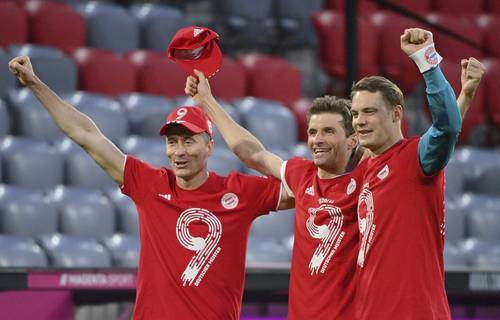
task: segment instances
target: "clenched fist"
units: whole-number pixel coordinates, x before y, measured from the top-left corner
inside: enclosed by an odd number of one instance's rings
[[[30,86],[36,83],[39,79],[34,73],[32,65],[28,56],[19,56],[14,58],[10,61],[8,65],[10,70],[18,79],[22,84],[26,86]]]
[[[417,28],[411,28],[405,30],[403,34],[401,35],[400,40],[401,49],[409,56],[421,49],[433,43],[433,36],[431,32],[423,29]]]

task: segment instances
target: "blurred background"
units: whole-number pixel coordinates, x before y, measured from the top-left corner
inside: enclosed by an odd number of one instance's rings
[[[135,275],[139,252],[137,216],[134,205],[81,149],[63,136],[40,104],[28,90],[22,88],[8,71],[7,62],[16,55],[29,55],[39,77],[66,100],[91,117],[103,132],[126,153],[135,155],[157,166],[168,166],[164,139],[156,135],[167,114],[176,106],[193,104],[183,91],[186,74],[165,56],[166,47],[177,30],[190,25],[206,26],[218,32],[225,57],[221,70],[210,79],[213,92],[233,118],[253,133],[271,150],[285,159],[295,156],[310,157],[306,145],[306,112],[314,97],[329,94],[347,97],[352,83],[366,75],[383,74],[399,85],[407,99],[403,129],[406,137],[423,133],[431,124],[421,76],[413,64],[399,48],[399,38],[405,28],[417,26],[432,30],[438,51],[444,58],[441,67],[457,94],[460,90],[460,58],[476,57],[485,64],[486,72],[465,120],[456,151],[447,167],[445,260],[447,288],[454,319],[500,319],[500,0],[402,0],[381,1],[359,0],[188,0],[154,1],[0,0],[0,319],[129,319],[133,307]],[[242,319],[285,319],[289,268],[293,238],[293,209],[258,218],[252,227],[247,256],[247,276]],[[223,175],[233,170],[250,173],[227,148],[219,133],[215,133],[216,149],[209,161],[210,169]]]

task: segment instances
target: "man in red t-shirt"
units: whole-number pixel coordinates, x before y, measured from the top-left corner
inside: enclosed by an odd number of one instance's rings
[[[401,37],[401,47],[416,63],[422,73],[426,83],[426,91],[433,120],[431,128],[421,137],[404,140],[401,130],[404,100],[401,90],[393,83],[382,77],[367,77],[356,83],[352,89],[352,105],[353,123],[361,144],[373,153],[367,160],[358,203],[358,214],[361,239],[357,263],[359,268],[359,279],[356,297],[356,318],[369,320],[404,319],[451,319],[444,283],[443,247],[444,243],[444,168],[452,152],[461,126],[461,116],[468,107],[481,78],[484,67],[474,58],[462,61],[462,94],[459,98],[460,109],[452,89],[439,69],[441,58],[435,49],[431,32],[420,29],[407,29]]]
[[[126,156],[100,132],[92,120],[61,99],[35,75],[28,57],[16,57],[9,64],[10,70],[32,91],[66,135],[81,146],[121,187],[123,193],[131,197],[137,206],[140,226],[141,250],[139,264],[136,302],[133,318],[150,320],[159,319],[239,319],[244,280],[246,244],[251,223],[257,216],[276,209],[281,199],[281,183],[275,178],[250,176],[232,172],[226,178],[207,171],[207,160],[213,149],[212,131],[210,122],[202,110],[196,107],[180,107],[173,111],[160,131],[161,135],[166,136],[167,153],[172,169],[156,168],[132,156]]]

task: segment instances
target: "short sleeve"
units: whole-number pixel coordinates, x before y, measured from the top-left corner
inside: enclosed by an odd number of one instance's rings
[[[122,193],[132,198],[133,199],[145,193],[145,192],[154,180],[155,182],[155,178],[161,174],[160,169],[155,168],[143,161],[134,157],[134,156],[127,155],[125,164],[124,175],[124,183],[120,188]],[[165,175],[167,180],[168,175]]]
[[[256,212],[256,214],[264,214],[270,211],[276,211],[278,207],[282,192],[281,183],[279,180],[273,177],[259,176],[255,176],[239,174],[241,179],[240,188],[242,189],[242,193],[252,202]]]
[[[296,157],[290,159],[286,161],[282,164],[281,173],[282,182],[285,189],[290,195],[294,196],[297,189],[305,174],[307,174],[311,165],[311,161]]]

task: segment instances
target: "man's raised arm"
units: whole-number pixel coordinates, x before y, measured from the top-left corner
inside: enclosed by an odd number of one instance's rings
[[[462,117],[464,117],[466,113],[469,108],[474,97],[476,91],[485,72],[485,68],[483,64],[475,58],[471,57],[470,59],[461,59],[461,82],[462,88],[460,93],[457,99],[457,103]]]
[[[53,120],[64,133],[67,136],[82,147],[105,171],[119,185],[123,184],[125,155],[110,141],[103,135],[92,120],[72,106],[64,101],[56,94],[42,81],[35,75],[29,57],[25,56],[21,56],[12,59],[9,63],[9,70],[16,75],[19,81],[24,85],[28,87],[49,113]]]

